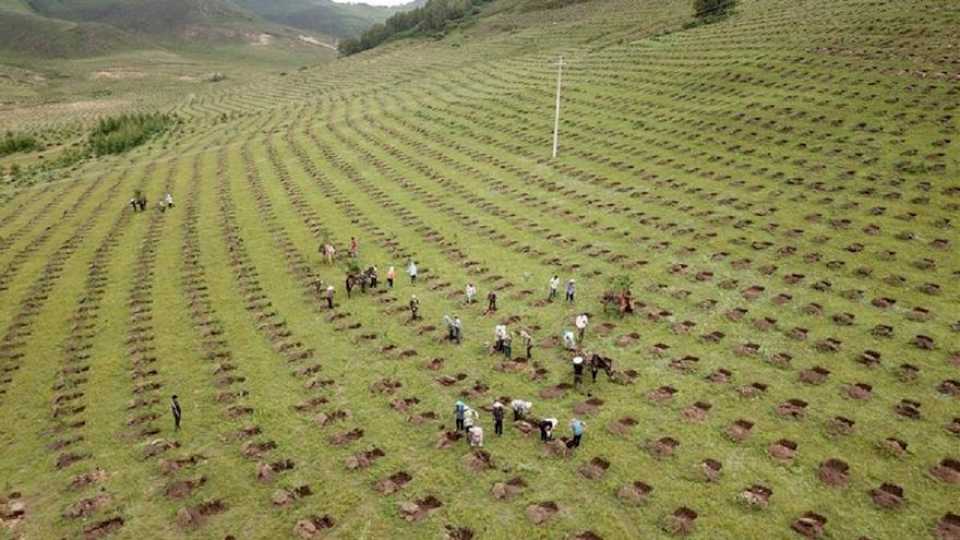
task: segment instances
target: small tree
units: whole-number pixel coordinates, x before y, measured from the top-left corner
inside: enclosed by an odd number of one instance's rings
[[[605,292],[602,300],[605,310],[614,309],[621,315],[633,313],[632,292],[633,280],[629,275],[621,274],[610,278],[607,291]]]

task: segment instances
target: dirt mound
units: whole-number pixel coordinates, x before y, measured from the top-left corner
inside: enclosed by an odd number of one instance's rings
[[[870,384],[862,383],[856,383],[845,387],[846,395],[852,399],[859,400],[868,400],[872,395],[872,387]]]
[[[841,416],[836,416],[828,421],[826,427],[827,433],[832,436],[840,436],[849,435],[853,433],[855,429],[855,421],[851,419]]]
[[[292,489],[279,489],[274,492],[271,498],[272,503],[276,506],[285,506],[290,504],[301,498],[309,496],[313,494],[312,489],[307,485],[302,485]]]
[[[638,423],[638,421],[631,417],[623,417],[618,420],[610,423],[607,426],[607,430],[614,435],[625,436],[629,435],[632,430]]]
[[[435,445],[435,449],[446,449],[451,447],[463,438],[463,434],[460,432],[447,431],[439,433],[437,442]]]
[[[182,508],[177,512],[176,519],[178,525],[183,528],[195,528],[201,526],[209,517],[223,512],[227,510],[227,506],[222,500],[218,500],[207,501],[195,506]]]
[[[427,517],[434,511],[444,505],[432,495],[419,500],[415,502],[405,502],[399,503],[399,510],[402,517],[409,522],[415,522],[423,520]]]
[[[346,432],[336,434],[327,438],[329,444],[336,446],[345,445],[360,439],[364,434],[364,429],[356,428]]]
[[[894,411],[898,415],[906,418],[915,420],[920,419],[922,415],[920,411],[921,403],[913,400],[903,399],[894,407]]]
[[[547,501],[527,506],[526,511],[527,518],[536,525],[541,525],[553,517],[559,510],[558,505],[552,501]]]
[[[574,405],[573,410],[574,414],[578,416],[588,416],[596,414],[604,403],[603,399],[595,398],[591,398],[583,402]]]
[[[272,441],[249,441],[242,446],[242,453],[246,458],[259,459],[269,452],[277,448],[276,442]]]
[[[626,504],[637,505],[644,503],[647,499],[653,490],[653,487],[641,481],[636,481],[620,488],[617,492],[617,496]]]
[[[572,388],[570,384],[564,383],[560,383],[560,384],[542,389],[539,393],[539,396],[543,399],[554,399],[563,397],[568,389]]]
[[[335,525],[333,518],[328,515],[318,516],[314,515],[298,521],[293,528],[294,535],[304,540],[310,540],[319,538],[323,535],[325,530],[333,528]]]
[[[441,358],[433,358],[430,362],[426,363],[424,367],[429,370],[438,371],[443,368],[445,360]]]
[[[698,467],[700,473],[703,479],[708,482],[717,482],[720,478],[723,466],[721,462],[710,458],[707,458],[700,463]]]
[[[733,376],[732,372],[728,369],[720,368],[710,373],[706,378],[709,382],[717,384],[725,384],[730,382]]]
[[[544,445],[544,455],[548,457],[565,458],[569,457],[573,450],[567,446],[565,440],[561,439],[557,439],[549,442]]]
[[[200,454],[194,454],[183,458],[181,458],[170,460],[161,459],[159,463],[160,469],[163,474],[171,474],[179,470],[196,465],[206,458]]]
[[[821,538],[824,534],[824,530],[827,520],[825,516],[811,512],[806,512],[791,524],[792,529],[801,535],[807,538]]]
[[[520,477],[516,477],[504,482],[498,482],[494,484],[491,490],[491,495],[498,500],[508,500],[519,494],[527,487],[527,483]]]
[[[949,512],[948,511],[938,523],[934,533],[938,540],[960,540],[960,516]]]
[[[776,411],[777,414],[782,417],[794,419],[801,419],[806,415],[807,402],[799,399],[790,399],[777,406]]]
[[[388,477],[377,482],[374,487],[375,490],[382,495],[389,495],[398,491],[413,479],[412,475],[411,475],[405,471],[400,471],[393,474]]]
[[[757,382],[755,382],[750,384],[738,387],[737,391],[740,396],[747,399],[751,399],[756,398],[764,394],[768,388],[768,384]]]
[[[665,403],[671,400],[677,392],[677,390],[671,386],[662,386],[647,393],[647,399],[655,403]]]
[[[111,534],[121,528],[124,524],[123,518],[119,517],[115,517],[105,520],[85,526],[83,530],[84,540],[96,540]]]
[[[797,444],[793,441],[786,439],[780,439],[768,447],[768,454],[776,460],[782,463],[790,463],[794,459],[797,449]]]
[[[327,413],[320,413],[313,419],[319,426],[324,427],[338,421],[348,419],[353,415],[349,411],[345,410],[337,410]]]
[[[954,397],[960,397],[960,381],[956,380],[943,380],[937,387],[938,392],[947,395]]]
[[[949,458],[944,458],[940,463],[940,464],[930,469],[931,475],[938,479],[951,484],[956,484],[960,483],[960,460]]]
[[[769,503],[769,499],[772,495],[772,490],[768,487],[757,484],[754,484],[740,493],[739,497],[742,502],[748,506],[762,509],[767,507]]]
[[[819,385],[825,383],[830,375],[830,371],[822,367],[817,366],[810,369],[804,370],[800,372],[799,377],[800,382],[811,385]]]
[[[905,441],[892,437],[888,437],[879,443],[880,450],[885,453],[893,457],[903,457],[907,452],[908,445]]]
[[[380,448],[374,448],[368,451],[361,452],[347,458],[345,462],[345,465],[348,470],[354,470],[366,468],[373,464],[374,461],[386,455]]]
[[[829,486],[836,487],[846,486],[849,481],[849,465],[845,462],[839,459],[832,458],[826,460],[820,464],[817,475],[821,482]]]
[[[672,456],[680,443],[679,441],[671,437],[663,437],[655,441],[648,442],[647,448],[653,457],[660,459],[666,458]]]
[[[206,481],[206,477],[202,476],[196,477],[198,478],[176,481],[168,484],[164,490],[164,494],[169,498],[176,499],[184,498],[190,495],[193,490],[203,485]]]
[[[693,422],[702,422],[706,420],[708,413],[712,407],[710,403],[699,401],[683,410],[681,414],[684,419]]]
[[[754,424],[753,422],[742,419],[738,419],[728,426],[725,432],[730,439],[735,442],[741,442],[750,437]]]
[[[603,540],[603,538],[595,532],[589,530],[585,531],[571,535],[569,540]]]
[[[92,471],[74,476],[69,485],[70,490],[79,490],[90,485],[101,482],[107,478],[107,474],[106,471],[98,467]]]
[[[70,505],[63,511],[62,516],[66,518],[74,519],[89,516],[110,503],[112,499],[110,494],[102,493],[93,497],[84,499]]]
[[[492,457],[488,452],[480,449],[474,449],[474,450],[462,458],[462,462],[467,469],[473,472],[480,472],[489,470],[495,467]]]
[[[901,507],[904,502],[904,491],[902,487],[894,484],[884,483],[880,486],[869,491],[871,498],[876,505],[882,508],[889,509],[895,509]]]
[[[596,480],[601,479],[610,466],[610,462],[600,457],[594,457],[591,461],[583,465],[578,471],[580,475],[587,479]]]
[[[675,536],[686,536],[694,532],[695,528],[695,523],[698,516],[697,512],[687,507],[681,507],[676,509],[673,513],[665,518],[661,526],[664,531]]]
[[[448,524],[445,528],[444,540],[473,540],[475,534],[473,530],[465,527],[456,527]]]

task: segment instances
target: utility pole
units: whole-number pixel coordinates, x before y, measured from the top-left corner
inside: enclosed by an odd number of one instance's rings
[[[556,159],[558,151],[559,131],[559,126],[561,103],[561,93],[563,64],[564,66],[563,56],[560,56],[558,63],[557,87],[556,96],[556,101],[555,122],[553,140],[553,146],[552,157]]]

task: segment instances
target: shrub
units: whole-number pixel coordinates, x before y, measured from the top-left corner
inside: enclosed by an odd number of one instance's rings
[[[11,132],[8,132],[0,141],[0,157],[19,152],[30,151],[40,147],[36,139],[28,135],[15,134]]]
[[[97,155],[115,154],[124,152],[145,142],[149,139],[164,132],[176,122],[176,117],[166,114],[154,113],[152,114],[127,114],[117,117],[102,119],[91,133],[89,140],[89,147],[92,152]]]
[[[694,0],[693,4],[695,15],[698,19],[713,18],[718,18],[727,15],[735,6],[736,0]]]

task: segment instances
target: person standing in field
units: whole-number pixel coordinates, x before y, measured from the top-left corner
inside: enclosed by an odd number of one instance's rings
[[[415,321],[419,319],[419,312],[420,302],[416,295],[412,295],[409,303],[409,307],[411,314],[411,320]]]
[[[567,330],[562,334],[562,339],[564,346],[567,350],[573,351],[576,350],[576,339],[574,334],[572,330]]]
[[[456,430],[460,431],[464,430],[464,420],[467,407],[462,401],[458,400],[455,404],[454,412],[455,414]]]
[[[415,284],[417,278],[418,270],[416,263],[411,259],[409,263],[407,268],[407,272],[411,280],[411,284]]]
[[[577,449],[580,445],[581,439],[586,427],[584,422],[576,418],[571,421],[570,425],[573,437],[570,446]]]
[[[503,348],[503,344],[507,333],[507,329],[506,325],[500,324],[495,326],[495,338],[494,351],[498,352],[502,352]]]
[[[171,404],[170,406],[174,421],[175,431],[179,431],[180,430],[182,415],[182,411],[180,403],[178,401],[178,395],[173,395],[171,399]]]
[[[496,292],[491,290],[487,297],[488,303],[488,307],[486,312],[487,314],[497,312],[497,296]]]
[[[336,252],[336,249],[331,243],[327,242],[323,246],[322,250],[325,260],[328,265],[332,265],[333,264]]]
[[[575,279],[570,279],[566,285],[566,302],[571,303],[575,302]]]
[[[590,370],[592,378],[592,382],[595,384],[598,372],[601,368],[601,364],[603,364],[603,361],[600,355],[596,353],[593,353],[590,358],[589,363]]]
[[[327,287],[325,295],[328,307],[330,310],[334,309],[334,293],[335,291],[333,285]]]
[[[462,322],[459,316],[455,315],[453,321],[454,338],[455,342],[459,345],[462,341]]]
[[[512,359],[512,338],[511,334],[508,329],[505,333],[502,344],[502,351],[506,359]]]
[[[526,358],[528,360],[532,359],[533,338],[527,331],[523,329],[519,332],[525,348]]]
[[[503,404],[498,401],[494,401],[492,413],[494,418],[494,424],[495,434],[502,437],[503,431],[504,409]]]
[[[386,274],[388,287],[393,290],[396,273],[394,266],[390,266]]]
[[[560,282],[558,275],[554,275],[549,281],[548,301],[552,302],[556,299]]]
[[[471,304],[476,302],[477,289],[475,285],[471,283],[468,283],[465,290],[466,302],[467,304]]]
[[[574,377],[574,386],[579,387],[582,382],[582,379],[584,367],[584,360],[582,356],[578,355],[573,358],[572,362]]]
[[[355,259],[358,258],[359,251],[359,247],[357,239],[355,237],[351,237],[350,252],[350,256]]]
[[[475,409],[474,409],[466,405],[464,413],[463,424],[464,429],[468,434],[472,428],[478,424],[479,420],[479,416]]]
[[[576,317],[575,321],[575,325],[578,331],[578,338],[581,343],[583,343],[585,335],[585,331],[588,325],[589,321],[588,315],[586,313],[582,313]]]

